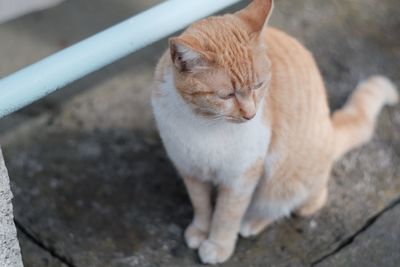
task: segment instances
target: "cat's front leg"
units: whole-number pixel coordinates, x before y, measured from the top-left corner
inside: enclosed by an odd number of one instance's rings
[[[185,239],[188,246],[193,249],[197,249],[200,245],[208,236],[210,225],[212,211],[211,202],[211,187],[210,183],[201,181],[195,178],[188,176],[183,176],[183,180],[187,189],[193,207],[194,213],[194,217],[192,222],[185,231]]]
[[[240,186],[234,186],[220,185],[218,192],[217,202],[212,221],[209,237],[200,246],[199,251],[199,255],[203,263],[213,264],[221,263],[227,260],[232,254],[234,250],[241,222],[245,212],[252,198],[252,195],[259,179],[261,175],[262,167],[262,162],[260,161],[251,168],[251,171],[245,173],[241,178]]]

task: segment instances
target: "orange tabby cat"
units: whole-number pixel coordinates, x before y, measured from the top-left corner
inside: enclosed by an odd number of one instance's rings
[[[305,216],[313,214],[323,206],[327,199],[327,184],[333,162],[349,150],[366,142],[371,138],[378,113],[385,104],[395,104],[398,98],[396,89],[388,79],[378,76],[369,79],[358,87],[345,106],[330,116],[324,84],[312,55],[298,41],[280,31],[266,26],[273,7],[273,0],[254,0],[248,7],[234,14],[208,18],[195,23],[179,36],[170,40],[170,48],[162,57],[156,71],[156,81],[152,102],[157,125],[168,154],[184,180],[194,209],[194,219],[184,233],[189,248],[198,248],[202,262],[214,264],[226,261],[233,253],[238,233],[245,237],[256,235],[274,221],[293,212]],[[218,185],[218,195],[214,210],[211,204],[211,185]]]

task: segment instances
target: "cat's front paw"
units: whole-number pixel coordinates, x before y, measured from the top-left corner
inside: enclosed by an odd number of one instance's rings
[[[214,242],[209,240],[205,240],[200,246],[199,251],[199,256],[202,262],[206,264],[213,264],[222,263],[226,261],[233,253],[234,249],[234,244],[232,245],[221,245],[217,244]]]
[[[203,241],[207,239],[207,237],[208,233],[204,231],[201,230],[192,223],[186,228],[184,236],[188,247],[192,249],[196,249],[200,247],[200,245]]]

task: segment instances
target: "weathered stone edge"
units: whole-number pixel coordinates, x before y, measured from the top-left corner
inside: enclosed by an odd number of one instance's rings
[[[13,209],[11,201],[13,197],[10,187],[9,176],[5,164],[4,160],[3,155],[0,147],[0,266],[13,267],[23,267],[19,243],[18,242],[16,229],[13,218]]]

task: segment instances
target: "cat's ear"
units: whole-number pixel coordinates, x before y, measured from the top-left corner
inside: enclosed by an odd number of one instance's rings
[[[274,0],[253,0],[247,7],[239,11],[234,15],[236,15],[248,24],[252,32],[261,32],[268,23],[272,13],[274,5]]]
[[[191,72],[193,73],[198,72],[207,68],[209,64],[208,56],[202,50],[201,46],[194,39],[182,37],[177,37],[169,39],[171,57],[174,64],[178,71],[183,72]]]

